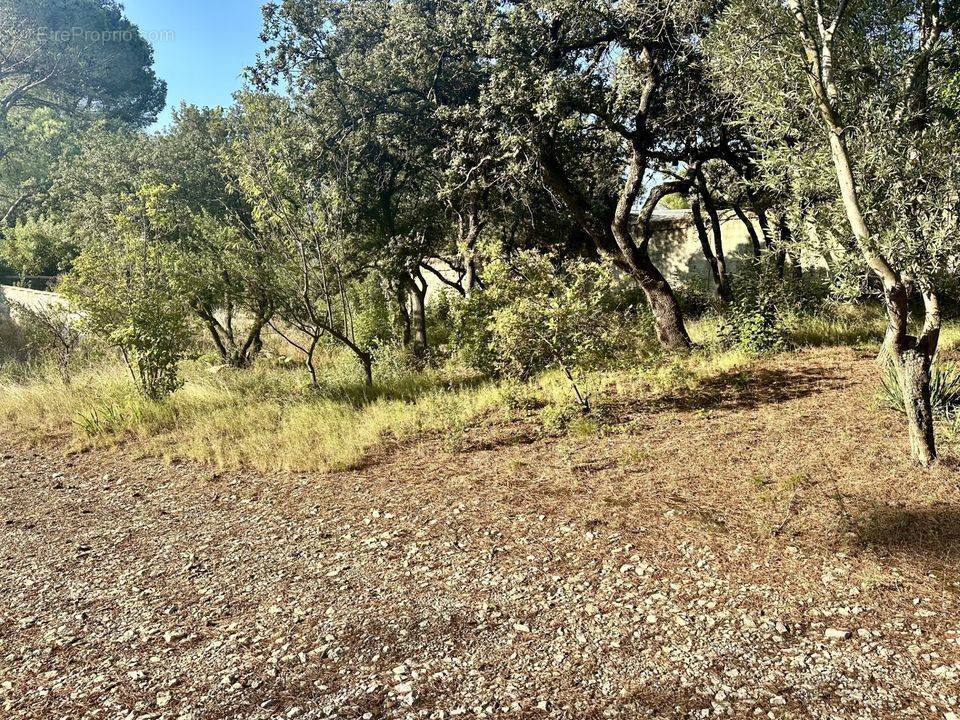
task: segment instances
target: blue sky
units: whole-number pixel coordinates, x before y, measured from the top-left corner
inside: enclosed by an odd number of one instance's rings
[[[261,29],[261,0],[124,0],[127,17],[140,27],[141,31],[153,44],[155,55],[155,71],[168,85],[167,106],[155,127],[160,128],[169,122],[171,109],[183,101],[199,105],[229,105],[232,93],[241,87],[243,69],[253,62],[262,45],[258,37]]]

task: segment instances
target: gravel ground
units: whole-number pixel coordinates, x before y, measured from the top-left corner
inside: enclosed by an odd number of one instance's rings
[[[702,718],[949,718],[960,713],[960,635],[956,463],[949,458],[931,474],[909,470],[897,424],[867,403],[875,379],[869,361],[848,351],[829,351],[729,379],[694,397],[619,405],[621,432],[588,438],[544,438],[524,420],[474,427],[456,450],[440,438],[385,450],[360,470],[332,475],[255,475],[138,458],[132,448],[71,455],[55,445],[32,449],[9,437],[0,467],[0,552],[0,706],[3,718]]]

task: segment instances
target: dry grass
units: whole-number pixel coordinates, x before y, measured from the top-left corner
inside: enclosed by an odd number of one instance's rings
[[[667,396],[700,415],[710,415],[719,397],[767,375],[785,393],[792,392],[788,383],[777,380],[770,368],[784,362],[801,363],[804,356],[758,359],[736,350],[722,350],[717,341],[717,319],[708,317],[690,323],[691,335],[701,349],[685,357],[641,356],[633,368],[579,374],[576,381],[594,409],[589,417],[581,417],[569,380],[560,372],[550,372],[528,383],[491,382],[462,371],[448,369],[394,374],[382,377],[371,392],[356,381],[357,371],[350,359],[328,357],[323,387],[309,388],[303,370],[271,353],[273,359],[244,372],[212,367],[197,361],[186,366],[186,386],[162,404],[135,395],[123,366],[107,360],[78,372],[69,385],[44,368],[0,381],[0,422],[35,444],[56,436],[76,449],[131,444],[143,453],[228,467],[268,470],[339,470],[361,466],[378,448],[432,434],[440,435],[446,447],[458,448],[473,426],[482,426],[489,415],[497,422],[534,418],[536,425],[527,434],[582,437],[643,426],[635,408],[652,402],[659,409]],[[882,315],[877,308],[865,307],[792,320],[792,342],[801,347],[852,345],[871,353],[882,334]],[[960,338],[960,327],[947,326],[943,344],[949,354]],[[824,377],[832,373],[832,368],[819,368]]]
[[[439,432],[454,446],[468,425],[488,413],[527,403],[564,415],[575,402],[570,383],[562,373],[552,372],[528,383],[492,382],[458,370],[430,370],[386,377],[371,391],[356,382],[353,367],[333,359],[323,388],[307,387],[302,368],[265,363],[246,371],[211,368],[198,362],[187,366],[185,387],[160,404],[135,395],[123,366],[108,361],[79,372],[68,386],[54,373],[41,370],[25,378],[7,378],[0,387],[0,421],[35,442],[52,437],[67,439],[76,449],[133,442],[145,452],[229,467],[246,467],[261,470],[334,470],[358,466],[377,446]],[[577,379],[581,389],[592,397],[686,389],[748,360],[743,354],[702,351],[685,358],[650,361],[628,371],[587,373]],[[579,423],[582,431],[590,431],[591,422]]]
[[[248,371],[216,370],[197,365],[188,368],[186,386],[162,403],[152,402],[133,393],[123,367],[108,363],[81,373],[68,385],[47,372],[26,381],[7,381],[0,389],[0,420],[36,441],[53,436],[68,439],[76,449],[135,441],[145,452],[221,465],[268,469],[336,469],[356,465],[373,446],[388,439],[399,439],[434,430],[456,428],[498,404],[499,389],[467,375],[425,374],[400,378],[370,390],[351,382],[337,383],[318,389],[305,385],[301,369],[263,366]]]

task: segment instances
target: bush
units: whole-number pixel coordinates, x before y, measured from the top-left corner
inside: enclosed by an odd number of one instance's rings
[[[62,289],[82,314],[84,325],[111,345],[119,349],[139,391],[152,400],[162,399],[180,387],[179,364],[186,355],[192,339],[189,322],[190,313],[183,292],[176,281],[179,257],[171,243],[142,230],[132,219],[120,217],[115,233],[108,229],[95,245],[85,248],[64,280]],[[154,205],[163,201],[162,193],[152,188],[147,188],[140,199],[146,206],[145,216],[152,219]]]
[[[495,293],[482,290],[477,290],[454,307],[451,313],[450,349],[452,357],[464,365],[489,376],[496,376],[499,371],[495,339],[490,324],[493,314],[500,306]]]
[[[557,263],[550,256],[525,251],[508,260],[494,261],[486,270],[488,289],[476,292],[453,310],[451,340],[455,353],[466,364],[488,374],[525,379],[551,368],[568,370],[593,368],[610,364],[614,359],[635,354],[640,336],[646,336],[648,326],[627,306],[629,284],[606,266],[582,260]]]
[[[381,285],[374,274],[370,274],[353,288],[352,299],[353,313],[352,322],[355,341],[362,347],[376,348],[392,344],[399,330],[394,327],[396,321],[388,300]]]
[[[720,334],[722,341],[729,346],[758,354],[781,351],[787,348],[787,330],[786,315],[788,310],[797,304],[785,288],[775,264],[776,258],[770,255],[756,260],[744,260],[733,286],[733,298],[722,319]]]
[[[8,307],[0,302],[0,363],[24,363],[31,359],[30,344],[21,326],[12,319]]]
[[[378,378],[386,380],[394,380],[423,370],[423,358],[417,356],[413,349],[400,343],[384,343],[374,350],[374,361]]]
[[[79,348],[82,338],[77,315],[63,304],[29,306],[13,303],[12,310],[15,314],[26,338],[31,352],[39,357],[52,356],[65,383],[70,382],[70,365]]]
[[[22,279],[29,275],[56,275],[67,267],[76,252],[65,230],[48,218],[32,217],[21,221],[2,232],[0,244],[0,257],[18,273]]]

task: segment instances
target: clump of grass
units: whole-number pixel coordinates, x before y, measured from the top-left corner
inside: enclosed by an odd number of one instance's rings
[[[788,337],[791,344],[796,347],[855,346],[879,343],[883,341],[886,324],[886,318],[883,309],[877,304],[832,304],[817,312],[796,313],[788,323]]]

